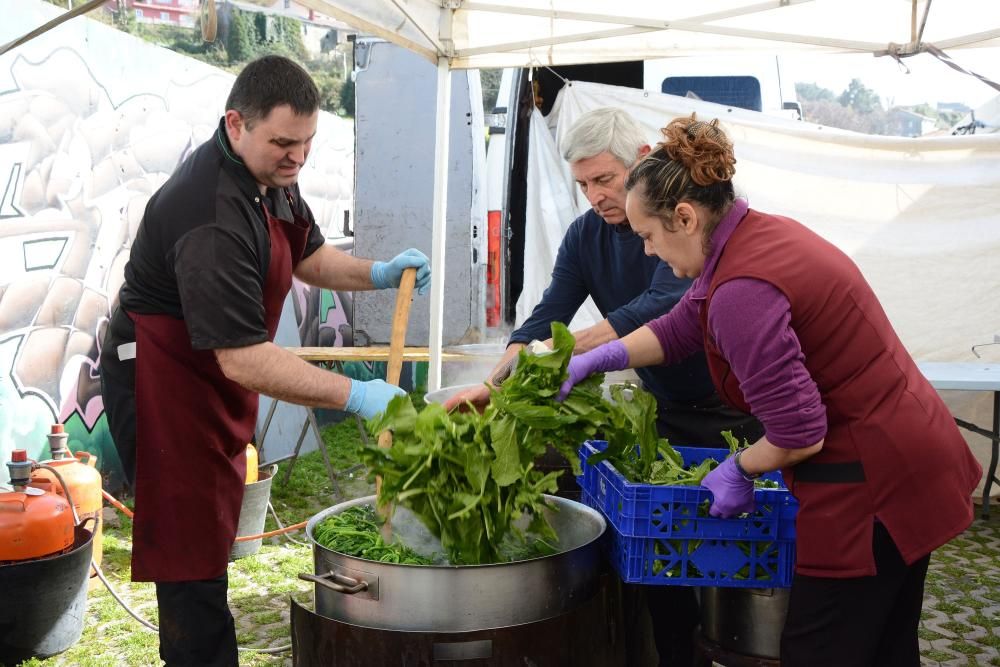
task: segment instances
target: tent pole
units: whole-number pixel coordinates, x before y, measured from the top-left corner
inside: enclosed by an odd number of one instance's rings
[[[448,57],[439,57],[437,63],[437,98],[434,171],[433,216],[431,258],[432,276],[430,314],[428,391],[435,391],[441,387],[441,363],[444,294],[446,279],[445,270],[446,230],[450,114],[451,106],[451,74]]]

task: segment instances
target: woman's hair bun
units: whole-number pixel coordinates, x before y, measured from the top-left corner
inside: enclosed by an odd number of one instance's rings
[[[718,182],[731,180],[735,172],[735,159],[732,143],[719,125],[718,118],[708,122],[698,121],[693,113],[690,118],[676,118],[661,130],[664,140],[657,145],[664,149],[671,159],[684,165],[687,169],[693,182],[702,187],[706,187]]]

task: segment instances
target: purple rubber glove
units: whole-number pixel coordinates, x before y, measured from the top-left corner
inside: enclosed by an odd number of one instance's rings
[[[557,400],[562,402],[574,386],[594,373],[616,371],[628,368],[629,363],[628,352],[621,340],[613,340],[582,354],[572,357],[567,369],[569,378],[561,385]]]
[[[737,468],[734,457],[730,456],[703,478],[702,485],[710,490],[714,497],[709,512],[711,516],[716,517],[727,518],[754,511],[755,507],[754,492],[754,482],[745,478]]]

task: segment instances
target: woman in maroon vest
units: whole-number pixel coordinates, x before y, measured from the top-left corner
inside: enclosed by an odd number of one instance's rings
[[[629,335],[573,358],[562,394],[591,373],[676,362],[704,348],[718,393],[730,404],[757,417],[767,429],[764,437],[726,460],[703,481],[713,493],[712,515],[727,517],[753,510],[753,478],[779,468],[798,502],[796,570],[781,647],[782,666],[919,665],[917,631],[930,552],[963,531],[972,521],[971,493],[983,473],[942,402],[904,348],[872,290],[852,261],[835,247],[794,220],[753,211],[733,193],[735,162],[731,143],[715,121],[704,123],[691,118],[675,119],[663,130],[664,140],[629,174],[627,215],[649,254],[657,254],[678,276],[695,278],[695,283],[673,310]]]

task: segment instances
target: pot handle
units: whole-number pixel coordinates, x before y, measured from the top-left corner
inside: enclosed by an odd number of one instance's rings
[[[355,594],[368,589],[369,583],[363,580],[359,581],[341,574],[330,571],[322,575],[315,575],[307,573],[299,573],[298,578],[315,583],[333,591],[345,594]]]

